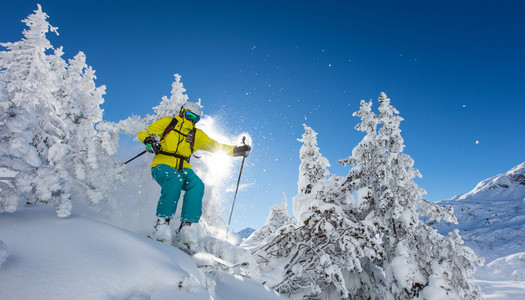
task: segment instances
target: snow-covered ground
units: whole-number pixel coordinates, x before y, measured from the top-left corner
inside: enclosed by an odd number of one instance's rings
[[[286,299],[255,281],[245,277],[217,272],[210,273],[198,268],[193,258],[177,248],[93,219],[75,214],[68,218],[57,218],[53,207],[38,206],[27,208],[22,208],[12,214],[0,214],[0,299],[179,299]]]
[[[500,258],[485,265],[479,268],[475,275],[477,284],[481,287],[485,299],[506,299],[510,300],[525,299],[525,252],[521,252],[510,256]]]
[[[193,258],[176,248],[108,224],[75,214],[66,219],[57,218],[53,207],[40,206],[20,209],[16,213],[0,215],[0,289],[3,299],[228,299],[286,299],[249,278],[216,272],[208,273],[198,268]],[[520,253],[488,263],[476,273],[477,282],[481,286],[486,299],[525,299],[525,253]]]
[[[476,273],[477,282],[482,288],[486,299],[525,299],[525,252],[521,252],[494,260],[478,270]]]

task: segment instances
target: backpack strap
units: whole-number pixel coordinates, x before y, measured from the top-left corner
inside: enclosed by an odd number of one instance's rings
[[[176,118],[174,117],[164,131],[162,135],[160,140],[162,141],[169,132],[174,129],[177,123],[178,122]]]
[[[194,125],[194,128],[188,133],[187,138],[187,142],[189,142],[191,151],[192,155],[194,151],[195,138],[196,132],[196,128]]]
[[[196,131],[196,127],[194,126],[192,130],[187,134],[185,134],[179,131],[174,129],[176,125],[178,122],[176,118],[173,118],[172,120],[166,128],[161,137],[161,142],[169,132],[173,130],[180,134],[181,135],[185,136],[187,141],[190,145],[191,152],[193,153],[194,151],[194,147]]]
[[[163,133],[160,140],[162,141],[166,136],[167,134],[173,130],[184,136],[186,136],[187,141],[190,145],[191,153],[195,152],[194,151],[194,147],[196,131],[196,127],[195,127],[186,135],[179,131],[174,129],[177,123],[178,122],[176,118],[172,118],[172,120],[166,128]],[[182,161],[187,161],[189,164],[190,158],[191,157],[186,157],[178,154],[166,152],[161,150],[156,153],[159,154],[175,157],[179,159],[179,165],[177,169],[178,169],[180,173],[182,170]]]

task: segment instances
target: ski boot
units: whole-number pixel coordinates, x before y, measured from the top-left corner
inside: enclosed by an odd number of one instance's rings
[[[182,221],[179,227],[178,232],[180,233],[183,227],[187,226],[191,226],[192,222],[184,221]]]
[[[192,227],[193,222],[182,221],[179,227],[177,237],[176,235],[174,246],[175,244],[178,248],[191,255],[195,254],[195,249],[197,242],[192,229],[197,229]]]
[[[172,243],[172,233],[169,223],[170,225],[170,219],[168,218],[157,218],[157,223],[156,223],[154,231],[152,235],[152,238],[158,241],[170,244]]]

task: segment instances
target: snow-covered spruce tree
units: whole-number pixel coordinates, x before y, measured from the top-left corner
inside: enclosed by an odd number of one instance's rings
[[[61,108],[55,96],[60,78],[60,72],[53,72],[53,68],[57,69],[61,65],[55,60],[51,63],[45,52],[53,48],[45,35],[50,31],[56,33],[56,28],[51,26],[47,21],[47,16],[38,4],[38,9],[24,21],[29,28],[23,32],[24,37],[21,41],[13,43],[1,43],[8,51],[0,51],[0,87],[2,91],[0,123],[0,130],[2,137],[0,144],[0,167],[16,172],[14,187],[2,187],[0,202],[0,211],[13,212],[17,207],[20,199],[25,198],[32,202],[44,202],[56,206],[58,216],[64,217],[70,215],[71,205],[69,190],[64,183],[64,178],[56,172],[49,160],[50,150],[53,145],[59,144],[66,136],[66,128],[59,116]]]
[[[167,96],[162,97],[162,100],[159,106],[153,108],[156,114],[152,115],[148,115],[145,120],[145,124],[149,124],[160,119],[164,117],[172,117],[178,114],[183,104],[188,100],[188,96],[185,94],[186,90],[183,86],[183,84],[181,81],[181,76],[178,74],[174,74],[175,80],[172,85],[171,95],[169,99]]]
[[[119,122],[115,123],[104,121],[96,128],[114,134],[120,134],[120,133],[135,137],[140,132],[144,130],[146,126],[165,117],[173,117],[178,114],[183,104],[188,100],[188,96],[185,94],[186,90],[184,87],[179,74],[174,74],[175,80],[172,84],[171,96],[168,98],[167,96],[163,96],[160,104],[153,108],[155,113],[151,115],[147,115],[146,117],[133,116]]]
[[[15,186],[2,186],[2,195],[0,203],[0,211],[15,211],[20,199],[25,198],[30,203],[43,202],[55,205],[59,216],[64,217],[70,215],[71,207],[72,189],[75,189],[75,196],[83,197],[87,195],[91,204],[98,204],[123,178],[123,168],[113,156],[118,146],[118,139],[103,132],[95,132],[94,125],[102,119],[102,111],[99,106],[103,102],[104,86],[96,88],[94,71],[86,65],[85,55],[81,52],[67,64],[62,57],[62,47],[56,48],[52,54],[46,54],[47,50],[54,49],[46,37],[47,32],[57,30],[47,22],[47,16],[38,5],[38,10],[24,21],[29,27],[21,42],[1,44],[9,50],[0,52],[0,79],[2,91],[2,105],[0,129],[3,137],[0,155],[0,166],[16,172]]]
[[[68,152],[60,156],[57,163],[61,170],[66,170],[71,183],[80,193],[86,195],[92,208],[102,201],[111,203],[110,192],[126,180],[126,173],[124,167],[114,156],[117,152],[118,146],[118,135],[95,129],[95,125],[102,121],[103,110],[99,106],[104,102],[105,86],[97,87],[94,81],[96,78],[94,70],[86,64],[86,55],[80,51],[74,58],[69,60],[63,83],[64,83],[60,98],[63,108],[62,118],[69,129],[69,135],[65,142],[68,147]]]
[[[317,145],[317,133],[310,127],[304,124],[303,125],[305,131],[302,136],[298,141],[303,143],[300,149],[300,160],[298,186],[298,194],[293,198],[292,207],[294,214],[298,220],[302,220],[301,213],[304,210],[308,210],[308,207],[313,198],[311,192],[314,185],[321,179],[327,179],[330,173],[327,168],[330,167],[329,161],[321,154]]]
[[[310,194],[313,185],[319,180],[323,178],[327,178],[329,176],[329,172],[327,169],[330,165],[327,159],[322,156],[317,145],[317,133],[310,127],[303,123],[303,126],[305,131],[300,140],[303,144],[300,150],[300,158],[301,162],[299,168],[299,177],[298,186],[299,194]]]
[[[374,236],[375,229],[364,222],[358,222],[352,211],[353,199],[341,192],[339,179],[333,176],[329,179],[321,179],[312,188],[311,194],[312,198],[307,210],[303,211],[302,218],[298,223],[280,227],[276,232],[266,239],[264,245],[252,252],[259,261],[266,260],[265,264],[261,265],[263,273],[272,273],[275,277],[265,283],[280,292],[288,295],[293,299],[299,298],[328,299],[332,297],[343,299],[353,296],[349,289],[355,283],[347,281],[350,274],[357,274],[362,271],[361,258],[367,255],[374,257],[381,249],[379,242]]]
[[[294,210],[299,212],[297,223],[282,226],[271,235],[267,237],[262,245],[253,250],[253,254],[259,261],[266,284],[293,298],[302,298],[327,299],[331,297],[348,298],[352,296],[348,287],[354,285],[346,279],[352,274],[362,272],[361,258],[367,255],[374,257],[381,249],[379,242],[374,236],[375,229],[364,222],[358,222],[352,210],[354,202],[352,195],[341,192],[340,179],[334,176],[326,178],[328,162],[319,152],[316,145],[315,134],[311,128],[305,126],[305,134],[302,141],[306,144],[300,154],[309,153],[301,156],[301,166],[300,183],[306,183],[302,187],[310,185],[310,189],[299,188],[299,195],[294,198],[294,202],[299,200],[300,204],[294,203]],[[274,274],[273,278],[266,278],[263,274]]]
[[[418,187],[413,178],[420,175],[419,171],[413,168],[414,162],[411,157],[403,153],[404,142],[401,136],[399,126],[402,119],[396,109],[390,105],[390,99],[382,92],[379,101],[379,114],[374,114],[371,110],[372,103],[362,101],[360,110],[353,115],[361,117],[361,122],[355,129],[368,133],[348,158],[340,161],[340,163],[353,165],[342,186],[345,192],[357,190],[358,197],[356,205],[357,215],[360,220],[368,219],[380,229],[384,249],[383,256],[371,260],[373,268],[366,270],[369,274],[360,274],[367,281],[361,281],[361,288],[355,291],[354,297],[367,300],[370,296],[365,289],[367,284],[375,290],[379,299],[480,299],[480,289],[468,279],[475,270],[475,263],[482,260],[469,248],[461,246],[461,238],[456,231],[444,237],[420,220],[420,215],[429,214],[432,219],[446,218],[453,221],[454,217],[451,213],[423,199],[424,190]]]

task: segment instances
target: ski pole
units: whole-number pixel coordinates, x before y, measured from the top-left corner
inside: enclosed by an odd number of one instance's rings
[[[238,190],[241,177],[246,156],[243,156],[243,157],[239,174],[235,192],[230,213],[227,230],[227,234],[228,233],[230,225],[234,207]],[[245,138],[243,135],[242,143],[245,145]]]
[[[135,159],[139,157],[147,152],[145,149],[144,151],[140,153],[134,157],[125,162],[124,164],[127,164]]]

